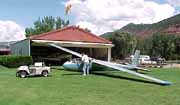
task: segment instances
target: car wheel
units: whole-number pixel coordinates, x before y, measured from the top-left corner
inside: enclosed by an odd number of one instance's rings
[[[26,72],[20,72],[19,75],[21,78],[25,78],[27,76]]]
[[[42,74],[42,76],[47,77],[48,75],[48,71],[43,71]]]

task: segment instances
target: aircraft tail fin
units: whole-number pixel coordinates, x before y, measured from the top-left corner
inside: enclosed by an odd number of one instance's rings
[[[136,50],[134,56],[132,60],[132,64],[130,65],[134,66],[137,66],[139,63],[140,51],[141,50]]]

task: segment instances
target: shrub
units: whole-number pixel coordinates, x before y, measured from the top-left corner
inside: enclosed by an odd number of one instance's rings
[[[30,56],[20,56],[8,55],[6,56],[0,56],[0,65],[7,66],[5,67],[13,68],[18,67],[22,65],[28,65],[32,64],[32,57]]]

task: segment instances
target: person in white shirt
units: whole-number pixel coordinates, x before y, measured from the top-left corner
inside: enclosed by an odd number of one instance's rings
[[[88,55],[87,55],[83,53],[82,54],[82,60],[81,58],[83,65],[83,70],[82,68],[83,72],[83,76],[89,75],[89,68],[90,64]]]

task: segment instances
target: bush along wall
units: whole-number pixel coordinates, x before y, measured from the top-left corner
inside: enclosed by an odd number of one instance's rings
[[[16,68],[23,65],[28,65],[32,64],[32,57],[30,56],[20,56],[9,55],[5,56],[0,56],[0,65],[1,65],[11,68]]]

